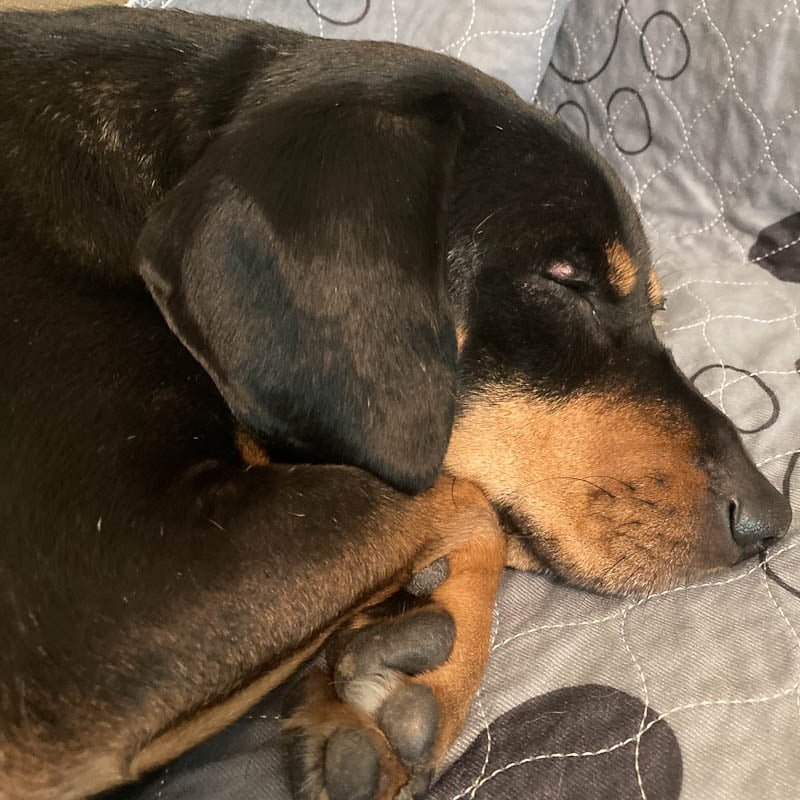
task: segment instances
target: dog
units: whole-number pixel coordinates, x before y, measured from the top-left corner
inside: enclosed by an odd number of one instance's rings
[[[485,665],[494,596],[503,566],[545,571],[597,592],[639,593],[668,587],[751,556],[788,530],[791,509],[748,459],[733,426],[689,385],[654,332],[662,295],[637,212],[618,179],[587,143],[500,83],[454,59],[398,45],[323,40],[259,23],[159,12],[97,8],[50,14],[0,14],[0,243],[3,457],[0,496],[0,798],[82,798],[134,780],[232,721],[324,646],[328,668],[311,670],[294,688],[286,722],[290,779],[299,799],[421,796],[464,720]],[[433,577],[415,600],[412,579],[418,572]]]

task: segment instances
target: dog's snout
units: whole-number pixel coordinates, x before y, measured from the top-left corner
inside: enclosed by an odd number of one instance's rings
[[[739,551],[738,558],[748,558],[760,552],[787,533],[792,521],[792,509],[789,499],[769,482],[750,457],[732,423],[714,407],[707,403],[706,413],[710,413],[701,425],[711,437],[706,439],[710,446],[707,452],[710,456],[703,466],[711,478],[712,491],[717,499],[715,504],[725,520],[730,539]]]
[[[729,508],[731,533],[736,544],[740,546],[746,556],[751,555],[786,533],[791,523],[792,513],[789,500],[759,475],[758,485],[740,491],[731,499]]]

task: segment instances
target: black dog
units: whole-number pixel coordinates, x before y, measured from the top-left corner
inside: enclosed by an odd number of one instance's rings
[[[787,531],[789,505],[752,467],[731,425],[688,386],[655,336],[650,318],[661,297],[637,215],[620,184],[583,142],[500,84],[454,60],[396,45],[324,41],[263,25],[168,13],[97,9],[53,15],[0,15],[0,308],[2,451],[0,598],[0,797],[76,799],[132,779],[227,724],[339,630],[328,646],[334,677],[313,672],[300,687],[288,723],[294,789],[300,797],[391,797],[421,792],[461,725],[484,666],[493,597],[502,564],[547,570],[603,592],[645,591],[730,565]],[[384,604],[418,568],[444,556],[448,577],[421,603]]]

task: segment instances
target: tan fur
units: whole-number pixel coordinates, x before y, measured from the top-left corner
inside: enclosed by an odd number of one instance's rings
[[[411,574],[418,572],[438,558],[445,557],[469,543],[482,532],[498,530],[497,515],[485,493],[474,483],[444,475],[439,478],[432,488],[414,498],[415,514],[410,518],[414,527],[418,527],[420,539],[427,542],[411,565]]]
[[[458,626],[457,641],[450,658],[440,669],[426,674],[424,682],[432,675],[431,687],[439,700],[443,721],[440,731],[441,748],[437,755],[442,756],[461,728],[485,667],[494,600],[506,553],[505,540],[489,501],[479,488],[465,481],[444,477],[431,489],[410,501],[408,523],[418,529],[420,540],[428,542],[419,552],[410,569],[415,571],[444,556],[448,558],[450,569],[448,579],[433,592],[432,599],[448,611]],[[316,651],[335,629],[330,627],[312,643],[285,660],[277,667],[223,700],[201,710],[158,736],[134,757],[129,767],[127,780],[165,763],[235,720],[268,692],[288,677],[302,662]],[[381,736],[369,717],[340,702],[331,687],[318,687],[320,695],[293,716],[286,727],[303,727],[309,735],[327,736],[336,727],[368,727],[377,738]],[[404,570],[388,585],[376,592],[336,626],[359,627],[371,621],[365,611],[395,593],[410,576]],[[387,751],[383,757],[383,781],[389,796],[394,797],[408,778],[407,770]]]
[[[69,775],[60,775],[57,780],[48,775],[37,775],[33,765],[40,763],[41,750],[33,756],[26,747],[5,746],[0,755],[0,764],[4,770],[0,783],[0,800],[80,800],[104,788],[118,785],[121,781],[120,774],[120,758],[117,752],[78,754]],[[62,748],[52,747],[54,759],[62,756]],[[93,790],[86,787],[100,787]]]
[[[416,677],[413,682],[427,685],[436,697],[440,714],[438,731],[433,756],[435,763],[439,763],[463,726],[486,666],[495,598],[506,556],[505,539],[498,526],[483,530],[468,543],[448,554],[449,576],[433,593],[431,599],[435,605],[447,611],[455,622],[456,636],[450,656],[441,667]]]
[[[647,296],[648,304],[651,309],[656,309],[663,306],[664,302],[664,294],[658,277],[655,271],[651,269],[648,275],[647,286]]]
[[[637,278],[637,268],[627,249],[619,241],[615,241],[605,249],[609,267],[609,280],[613,288],[623,297],[629,295],[636,286]]]
[[[530,572],[540,572],[546,569],[544,563],[526,548],[520,540],[520,535],[512,531],[509,535],[507,543],[507,551],[506,566],[512,569]]]
[[[708,477],[691,462],[699,446],[689,428],[665,409],[622,402],[614,398],[588,394],[559,404],[536,399],[527,388],[496,387],[488,389],[457,419],[446,460],[447,469],[477,482],[497,505],[513,508],[526,531],[533,531],[532,543],[545,564],[576,583],[616,592],[643,591],[672,584],[727,558],[727,540],[706,535],[715,521],[709,517]]]
[[[237,448],[244,463],[249,466],[265,466],[270,463],[269,455],[253,437],[250,433],[240,426],[236,432],[236,442]]]
[[[410,678],[397,671],[391,678],[398,683],[405,681],[428,686],[437,700],[438,728],[431,755],[431,766],[437,767],[463,726],[487,663],[495,597],[506,558],[506,538],[495,515],[487,513],[489,507],[483,493],[463,481],[452,481],[450,491],[438,492],[443,512],[458,518],[453,527],[457,535],[450,547],[442,546],[434,555],[448,558],[448,578],[434,590],[424,608],[441,609],[449,614],[455,625],[455,639],[449,656],[441,666]],[[343,702],[335,690],[330,676],[315,670],[304,684],[304,702],[283,725],[286,730],[300,732],[310,743],[310,751],[319,751],[334,730],[367,730],[381,758],[382,774],[377,800],[393,800],[409,779],[409,771],[394,755],[373,719],[378,709],[373,703]],[[355,628],[381,621],[367,613],[356,616],[348,626]],[[309,764],[309,780],[322,791],[319,764]],[[335,644],[329,656],[336,660]],[[436,519],[440,511],[434,509],[431,516]]]
[[[457,346],[459,353],[462,350],[467,338],[467,328],[463,325],[460,324],[456,326],[456,334]]]
[[[309,753],[322,747],[329,737],[337,730],[364,730],[368,732],[380,756],[381,772],[379,800],[394,800],[409,780],[409,771],[386,745],[386,739],[372,718],[340,700],[329,677],[321,671],[314,671],[307,678],[304,686],[305,702],[283,725],[287,732],[299,732],[309,740]],[[327,798],[329,793],[322,787],[319,765],[308,764],[306,770],[320,799]]]

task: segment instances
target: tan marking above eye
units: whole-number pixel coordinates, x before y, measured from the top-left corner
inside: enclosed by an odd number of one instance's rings
[[[653,310],[658,309],[663,307],[665,298],[659,279],[655,271],[651,269],[648,274],[647,287],[647,292],[648,306]]]
[[[459,354],[462,350],[467,337],[467,331],[465,326],[461,324],[456,324],[456,335],[457,347]]]
[[[618,294],[623,297],[629,295],[635,287],[637,280],[637,268],[628,250],[618,241],[614,241],[605,249],[609,267],[609,281]]]

